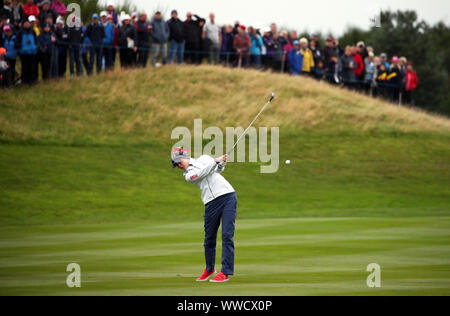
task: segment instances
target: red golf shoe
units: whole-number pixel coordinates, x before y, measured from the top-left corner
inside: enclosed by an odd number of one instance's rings
[[[195,280],[198,282],[200,282],[207,281],[216,271],[214,270],[213,272],[209,272],[205,269],[201,276]]]
[[[225,282],[229,280],[229,277],[225,274],[222,272],[220,272],[220,273],[216,275],[213,279],[210,280],[210,282],[214,282],[218,283]]]

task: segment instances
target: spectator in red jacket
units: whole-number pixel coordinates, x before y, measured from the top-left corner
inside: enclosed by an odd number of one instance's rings
[[[238,59],[238,63],[237,67],[240,68],[242,67],[247,68],[249,65],[251,42],[249,35],[245,32],[246,28],[245,26],[241,25],[240,25],[238,29],[238,34],[235,35],[234,40],[233,46],[237,54]]]
[[[361,56],[358,52],[358,50],[356,46],[352,46],[352,56],[355,62],[356,66],[354,70],[355,75],[357,83],[356,86],[359,89],[364,87],[364,73],[363,75],[364,69],[364,63]]]
[[[23,5],[23,10],[25,14],[25,16],[28,20],[28,17],[32,15],[38,18],[40,11],[37,5],[34,4],[34,0],[28,0],[25,2],[27,3]]]
[[[413,94],[412,94],[418,85],[418,79],[417,74],[413,69],[413,64],[410,60],[407,65],[405,80],[404,95],[404,102],[407,104],[414,105]]]

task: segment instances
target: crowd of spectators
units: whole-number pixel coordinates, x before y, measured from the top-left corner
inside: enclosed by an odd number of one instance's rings
[[[156,12],[151,18],[145,13],[118,13],[110,2],[106,10],[92,16],[92,22],[86,25],[77,17],[68,13],[62,0],[26,0],[24,4],[17,0],[0,0],[1,5],[0,12],[0,79],[4,88],[17,84],[35,84],[40,74],[43,80],[65,77],[68,63],[71,77],[92,75],[95,67],[96,73],[113,69],[119,63],[121,67],[147,67],[149,60],[152,67],[175,63],[201,64],[205,62],[241,68],[251,68],[307,76],[351,89],[386,98],[394,102],[413,103],[412,91],[418,86],[417,75],[413,68],[413,63],[405,58],[394,56],[389,60],[385,53],[376,55],[374,49],[361,41],[355,45],[342,48],[337,39],[327,37],[323,48],[316,32],[300,39],[295,31],[279,31],[275,23],[263,28],[247,27],[238,22],[233,25],[218,25],[212,12],[207,19],[188,12],[185,21],[181,20],[176,10],[171,10],[171,18],[165,21],[161,12]],[[21,66],[21,75],[16,72],[16,62],[19,57]],[[118,54],[119,62],[115,60]]]

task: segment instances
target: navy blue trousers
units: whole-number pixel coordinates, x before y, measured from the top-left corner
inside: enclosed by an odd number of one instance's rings
[[[235,229],[235,221],[237,213],[237,198],[234,192],[219,197],[210,202],[205,205],[204,225],[205,237],[204,243],[206,266],[207,271],[212,272],[215,266],[216,248],[216,243],[217,233],[222,219],[222,273],[229,275],[233,275],[234,271],[234,242],[233,238]]]

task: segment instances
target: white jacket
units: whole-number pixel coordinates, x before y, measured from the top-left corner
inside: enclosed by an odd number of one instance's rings
[[[189,167],[184,171],[184,176],[187,181],[196,185],[200,188],[202,201],[205,205],[218,197],[235,191],[230,184],[220,173],[224,171],[224,167],[216,163],[215,159],[207,155],[203,155],[197,159],[191,158],[190,159]]]

